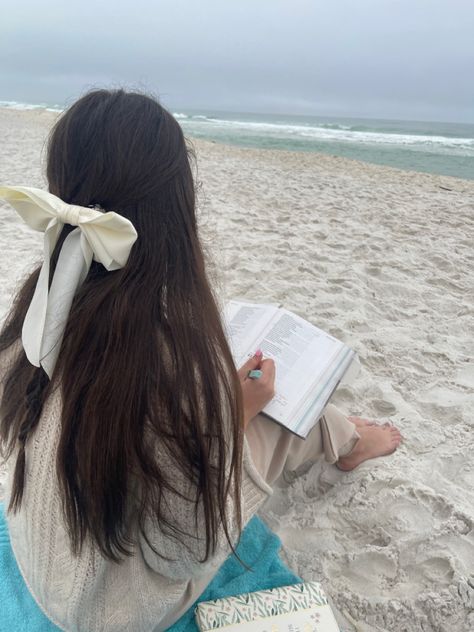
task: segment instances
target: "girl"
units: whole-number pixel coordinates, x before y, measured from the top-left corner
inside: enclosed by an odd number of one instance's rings
[[[2,188],[0,192],[33,228],[45,231],[45,259],[21,287],[0,336],[1,399],[0,441],[11,472],[7,489],[8,525],[14,554],[31,594],[48,617],[62,629],[87,632],[163,630],[175,622],[202,592],[237,542],[241,531],[271,493],[271,484],[284,472],[321,456],[348,471],[367,458],[392,452],[401,441],[397,429],[348,420],[331,405],[305,442],[258,414],[273,395],[275,366],[258,352],[236,372],[206,273],[196,222],[194,188],[189,157],[182,131],[172,116],[154,100],[140,94],[99,90],[82,97],[59,119],[50,137],[47,167],[49,193],[30,188]],[[257,367],[263,371],[260,380],[247,379],[248,371]]]

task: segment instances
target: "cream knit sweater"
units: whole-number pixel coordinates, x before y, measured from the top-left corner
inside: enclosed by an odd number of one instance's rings
[[[8,523],[13,550],[20,569],[32,595],[43,611],[59,627],[70,632],[143,632],[164,630],[178,619],[201,593],[230,552],[226,539],[222,536],[217,552],[212,559],[203,565],[188,551],[155,527],[151,527],[147,535],[154,547],[176,561],[166,561],[157,556],[143,540],[138,542],[133,555],[117,564],[103,558],[95,546],[86,543],[79,558],[72,555],[62,515],[60,495],[55,470],[55,460],[60,431],[61,398],[60,389],[56,389],[46,402],[37,428],[28,440],[26,450],[26,485],[21,510],[15,514],[8,514]],[[245,440],[244,449],[242,490],[242,508],[245,524],[251,518],[272,491],[253,465],[248,445]],[[193,512],[180,501],[172,506],[173,514],[187,531],[193,530]],[[7,483],[6,506],[9,501],[10,487]],[[14,454],[9,462],[12,467],[16,459]]]

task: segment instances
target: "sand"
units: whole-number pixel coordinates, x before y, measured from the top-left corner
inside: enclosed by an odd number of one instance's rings
[[[397,423],[406,440],[392,457],[371,460],[347,475],[321,462],[299,477],[279,487],[262,514],[283,539],[286,561],[306,580],[320,580],[332,600],[342,628],[348,631],[472,632],[474,628],[474,276],[474,181],[406,172],[323,155],[238,148],[194,140],[198,160],[200,230],[220,297],[245,297],[252,300],[279,302],[351,345],[358,353],[363,367],[354,384],[341,388],[334,401],[345,412]],[[44,141],[54,113],[0,110],[0,180],[5,183],[44,186],[40,163]],[[4,315],[19,277],[41,256],[41,236],[24,227],[12,212],[2,208],[0,216],[0,318]]]

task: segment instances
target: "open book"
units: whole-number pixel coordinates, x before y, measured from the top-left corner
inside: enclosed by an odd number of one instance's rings
[[[264,409],[264,413],[300,437],[305,438],[316,423],[334,391],[351,366],[355,366],[356,353],[332,336],[286,309],[270,304],[260,304],[231,300],[224,307],[224,322],[227,335],[236,366],[239,367],[260,347],[265,357],[273,358],[276,365],[275,396]]]

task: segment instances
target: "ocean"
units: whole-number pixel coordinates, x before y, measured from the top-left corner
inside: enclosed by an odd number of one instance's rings
[[[329,117],[194,111],[173,112],[186,134],[196,137],[249,147],[292,150],[324,153],[409,170],[446,175],[474,180],[474,124]]]
[[[187,135],[219,142],[249,147],[315,152],[339,156],[408,170],[453,176],[468,179],[474,179],[474,124],[332,117],[264,114],[199,110],[182,110],[172,112]],[[11,107],[23,109],[45,108],[55,110],[62,109],[57,105],[35,105],[0,100],[0,107]]]

